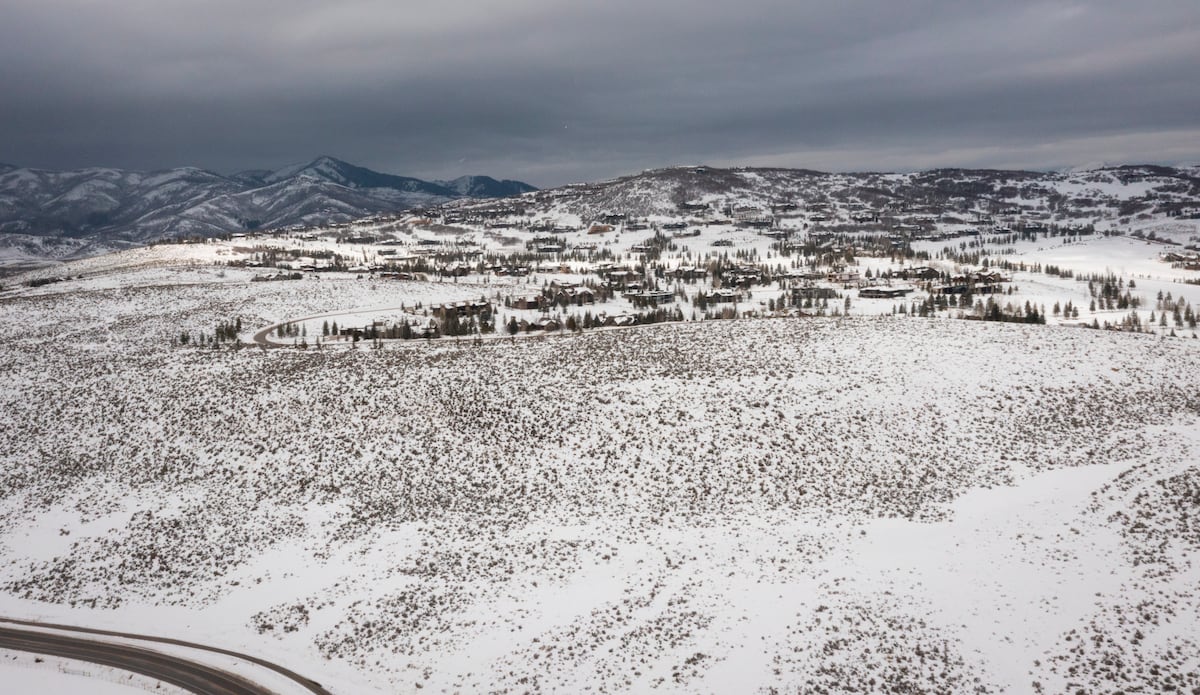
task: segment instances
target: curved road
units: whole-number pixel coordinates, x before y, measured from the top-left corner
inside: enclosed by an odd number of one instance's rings
[[[256,332],[251,339],[253,344],[265,349],[272,349],[294,347],[290,344],[271,342],[267,337],[279,327],[291,323],[298,323],[315,319],[377,312],[398,311],[404,307],[393,307],[391,308],[341,311],[292,319],[271,325]],[[512,334],[498,332],[482,336],[458,336],[465,339],[481,338],[486,341],[493,341],[513,339],[521,340],[542,338],[557,334],[561,337],[575,334],[565,331],[558,331],[549,333],[542,332],[534,333]],[[691,321],[669,322],[597,327],[587,329],[585,333],[633,329],[675,324],[692,323]],[[801,311],[799,317],[808,318],[812,316]],[[421,341],[414,340],[409,342],[417,343]],[[778,318],[792,318],[790,317],[774,317]]]
[[[54,633],[23,629],[11,625],[21,625],[75,632],[85,635],[117,637],[190,648],[237,658],[274,671],[288,678],[315,695],[332,695],[323,686],[290,670],[256,657],[228,650],[180,640],[119,632],[0,618],[0,648],[30,652],[86,661],[138,673],[204,695],[272,695],[273,691],[237,675],[216,667],[143,647]]]
[[[344,310],[291,319],[268,326],[255,333],[251,341],[264,349],[292,347],[289,343],[275,343],[268,340],[268,336],[279,327],[291,323],[297,323],[317,319],[368,313],[402,311],[404,306],[396,307],[372,308],[353,310]]]

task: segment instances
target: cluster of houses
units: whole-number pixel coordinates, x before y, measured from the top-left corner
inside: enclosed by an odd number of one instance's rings
[[[754,284],[762,281],[763,275],[762,269],[753,264],[746,263],[731,266],[723,269],[720,274],[721,282],[723,286],[731,286],[747,288]]]
[[[548,310],[555,305],[562,306],[580,306],[596,304],[597,298],[596,292],[590,288],[579,283],[554,281],[539,294],[511,298],[507,303],[510,308],[521,310]]]
[[[609,288],[627,291],[637,291],[642,289],[643,276],[635,271],[609,263],[596,267],[594,272],[602,278],[602,286]]]
[[[275,281],[298,280],[302,279],[303,275],[300,273],[274,273],[266,275],[255,275],[251,280],[251,282],[266,282]]]
[[[530,266],[518,265],[491,265],[484,268],[489,271],[498,276],[503,276],[524,277],[529,275],[531,271]]]
[[[971,293],[977,293],[988,294],[1002,291],[1002,283],[1007,283],[1008,279],[998,272],[984,269],[970,273],[954,275],[950,279],[949,283],[933,287],[932,291],[937,294],[954,294],[959,295]]]
[[[1163,261],[1171,264],[1173,268],[1179,268],[1187,270],[1200,270],[1200,252],[1193,251],[1177,252],[1172,251],[1161,254],[1160,257]]]
[[[466,211],[455,211],[445,212],[435,209],[414,211],[429,218],[440,218],[442,224],[449,225],[474,224],[482,224],[493,227],[513,226],[505,222],[508,218],[525,216],[527,212],[527,206],[518,199],[510,199],[499,205],[491,207]]]
[[[984,268],[951,276],[926,265],[894,270],[885,278],[863,277],[854,267],[836,266],[827,270],[793,269],[784,276],[788,281],[782,301],[790,301],[791,306],[811,306],[811,302],[840,299],[838,284],[844,289],[856,288],[860,299],[901,299],[916,291],[918,283],[932,294],[952,295],[997,293],[1008,279],[995,270]],[[539,316],[513,317],[506,326],[495,325],[494,329],[526,333],[574,330],[580,318],[566,319],[555,310],[596,305],[616,292],[639,309],[672,305],[681,297],[677,290],[656,289],[643,273],[610,263],[594,270],[603,280],[599,286],[557,279],[534,293],[505,299],[505,305],[512,310],[540,312]],[[432,306],[427,317],[411,317],[391,325],[374,324],[361,328],[342,328],[340,334],[357,338],[429,338],[491,330],[495,308],[485,299]],[[703,289],[696,295],[697,305],[734,305],[747,300],[745,292],[752,284],[765,281],[762,268],[748,262],[721,267],[713,279],[714,287]],[[638,314],[587,314],[586,327],[633,325],[639,321]],[[659,273],[660,278],[702,280],[709,276],[709,269],[694,265],[682,265]],[[1173,260],[1200,262],[1200,253],[1172,255]],[[388,272],[379,276],[412,279],[410,272]],[[895,280],[908,281],[898,285],[890,284]]]
[[[459,335],[461,326],[474,326],[474,330],[484,329],[494,313],[494,308],[490,302],[481,299],[440,304],[429,307],[430,316],[407,316],[395,322],[388,322],[377,320],[363,327],[342,327],[338,329],[338,335],[356,340],[367,339],[401,339],[436,338],[445,335]]]
[[[531,320],[525,319],[515,320],[515,326],[518,331],[524,333],[561,331],[570,325],[554,317],[544,316]],[[590,327],[620,327],[636,325],[639,321],[637,314],[617,314],[611,315],[599,313]]]
[[[584,283],[559,279],[541,287],[529,285],[529,294],[504,299],[506,308],[533,313],[513,317],[522,332],[570,330],[574,327],[564,316],[580,317],[570,307],[592,307],[618,295],[639,310],[673,305],[683,297],[680,282],[700,282],[698,293],[689,288],[687,296],[696,298],[697,305],[732,305],[749,300],[748,293],[756,285],[779,286],[777,295],[768,290],[757,304],[768,305],[765,296],[773,297],[774,306],[812,306],[811,302],[845,298],[848,289],[864,299],[902,299],[917,290],[946,295],[999,292],[1008,280],[999,273],[985,268],[952,276],[924,265],[887,272],[887,279],[864,277],[853,263],[843,266],[840,251],[831,257],[819,251],[812,267],[787,269],[743,261],[743,255],[721,254],[714,261],[655,264],[644,258],[636,265],[601,264],[591,269],[600,281]],[[578,279],[578,263],[567,268],[568,259],[538,259],[528,253],[497,260],[475,255],[440,250],[414,257],[421,266],[396,266],[390,262],[399,256],[394,245],[379,250],[387,265],[361,267],[386,280],[418,280],[434,274],[459,277],[481,272],[520,277],[543,271]],[[773,222],[801,208],[793,202],[781,201],[764,206],[682,203],[680,219],[661,224],[658,229],[680,235],[722,213],[742,226],[761,226],[760,233],[788,244],[797,230],[778,229]],[[414,317],[402,325],[348,329],[361,337],[430,337],[455,334],[452,328],[461,324],[467,333],[495,315],[491,304],[482,300],[431,307],[427,317]],[[581,231],[542,223],[528,250],[544,253],[561,253],[566,246],[562,233]],[[645,224],[622,213],[606,213],[582,228],[598,234]],[[802,233],[805,253],[811,254],[814,241],[829,246],[850,244],[849,237],[819,228]],[[638,320],[636,314],[604,316],[587,312],[589,325],[627,325]],[[811,221],[831,214],[844,221],[845,210],[814,202],[805,213]],[[1200,270],[1200,253],[1164,253],[1163,260]],[[657,232],[652,240],[637,246],[633,250],[661,250],[670,240]],[[879,211],[857,208],[850,217],[858,222],[879,221]],[[887,236],[895,243],[906,243],[912,236],[893,233]],[[730,239],[714,243],[734,245]],[[730,313],[724,306],[715,312]],[[501,332],[508,326],[494,325]]]

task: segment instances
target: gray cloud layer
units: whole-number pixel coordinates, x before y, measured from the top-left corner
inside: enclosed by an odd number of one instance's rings
[[[326,153],[387,171],[429,177],[485,172],[547,185],[616,175],[648,167],[691,162],[766,164],[831,169],[906,169],[945,165],[1049,168],[1102,161],[1180,161],[1200,159],[1200,6],[1194,0],[1150,2],[969,2],[865,0],[807,4],[770,0],[712,4],[679,0],[612,0],[583,8],[548,0],[462,1],[417,8],[382,0],[336,2],[195,0],[9,0],[0,9],[0,161],[57,169],[96,164],[151,169],[192,164],[224,171],[285,164]]]

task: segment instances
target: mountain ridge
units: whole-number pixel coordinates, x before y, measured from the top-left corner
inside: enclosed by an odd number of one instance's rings
[[[488,176],[474,175],[466,175],[450,180],[439,180],[434,182],[462,196],[471,197],[509,197],[538,190],[524,182],[507,179],[497,180]]]
[[[464,177],[493,183],[459,191],[434,182],[375,171],[322,155],[309,162],[273,170],[249,170],[226,175],[195,167],[143,171],[98,167],[59,171],[0,164],[0,233],[86,239],[92,241],[146,243],[161,239],[198,235],[208,236],[250,229],[340,222],[379,213],[443,203],[458,199],[510,195],[517,189],[489,177]],[[522,190],[537,190],[525,183]]]
[[[1200,207],[1200,177],[1194,169],[1135,164],[1071,173],[949,168],[903,173],[826,173],[800,169],[742,167],[682,166],[653,169],[596,183],[579,183],[525,194],[516,205],[510,201],[453,201],[449,216],[458,219],[505,219],[514,224],[522,218],[511,213],[518,212],[537,226],[585,226],[594,222],[652,217],[661,222],[713,216],[764,222],[777,212],[793,216],[806,211],[819,226],[857,230],[865,224],[913,224],[909,217],[922,218],[918,224],[929,226],[932,219],[957,219],[963,225],[981,226],[986,219],[1024,217],[1047,224],[1059,219],[1073,225],[1104,221],[1120,224],[1142,219],[1193,218]]]

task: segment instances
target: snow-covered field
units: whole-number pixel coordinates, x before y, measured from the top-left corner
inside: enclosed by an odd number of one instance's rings
[[[91,695],[137,695],[151,691],[160,695],[187,695],[185,691],[149,678],[93,664],[66,659],[39,656],[17,651],[0,650],[0,680],[4,685],[5,692],[17,694],[34,693],[41,695],[76,695],[80,693]]]
[[[359,280],[353,276],[251,284],[252,270],[214,267],[223,246],[143,249],[71,264],[70,281],[9,291],[0,306],[0,615],[172,636],[260,655],[295,669],[339,693],[448,692],[1190,692],[1200,687],[1200,341],[1062,327],[903,318],[863,309],[860,316],[691,322],[511,341],[390,343],[380,350],[219,350],[174,346],[171,337],[240,316],[246,331],[312,315],[473,298],[480,284]],[[1093,248],[1088,264],[1113,251]]]

